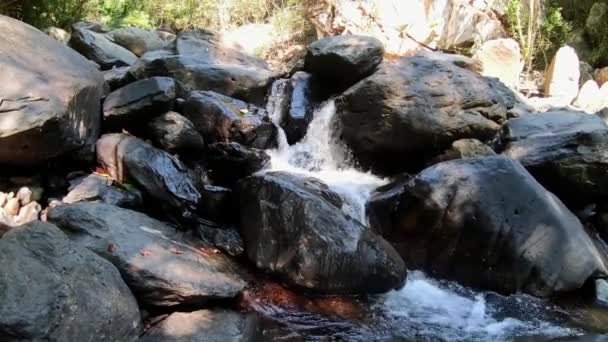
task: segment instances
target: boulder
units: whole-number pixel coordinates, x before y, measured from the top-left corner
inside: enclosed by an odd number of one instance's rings
[[[424,270],[434,275],[457,281],[467,285],[507,293],[525,292],[538,296],[551,296],[580,289],[589,279],[606,276],[606,255],[600,252],[579,221],[558,198],[541,186],[519,163],[505,156],[494,156],[482,158],[455,160],[441,163],[424,170],[410,181],[401,186],[401,193],[393,197],[393,204],[385,214],[389,215],[382,227],[376,227],[398,250],[409,267]],[[371,204],[372,211],[376,204]]]
[[[262,150],[244,147],[243,145],[236,143],[216,143],[208,146],[207,151],[207,156],[212,178],[218,183],[223,184],[232,185],[237,181],[265,168],[269,166],[270,162],[270,156]]]
[[[476,139],[461,139],[453,142],[451,148],[446,151],[435,159],[434,163],[438,162],[451,160],[456,159],[462,159],[496,155],[495,151],[487,145]]]
[[[233,226],[225,226],[201,219],[200,218],[195,230],[195,234],[204,241],[214,246],[219,250],[231,256],[238,257],[244,253],[244,243],[238,231]]]
[[[334,294],[348,294],[379,293],[400,287],[405,283],[406,269],[403,261],[389,243],[354,219],[344,213],[334,200],[340,197],[328,189],[326,185],[319,186],[319,181],[311,181],[304,177],[282,172],[271,172],[246,178],[237,185],[240,202],[240,228],[248,258],[260,269],[279,277],[290,285],[317,293]]]
[[[44,32],[49,36],[65,45],[67,45],[70,39],[70,34],[66,31],[60,28],[54,27],[50,27],[44,30]]]
[[[233,215],[233,208],[234,210],[232,191],[231,189],[218,186],[208,185],[204,185],[200,192],[204,200],[200,202],[199,209],[199,213],[206,219],[216,222],[224,222],[226,221],[235,222],[239,219]]]
[[[194,126],[192,122],[180,114],[175,112],[168,112],[155,118],[147,124],[147,136],[151,139],[154,144],[171,153],[193,155],[199,157],[203,154],[205,146],[203,138]]]
[[[121,128],[138,127],[142,126],[142,121],[145,122],[172,109],[174,102],[177,97],[176,92],[176,83],[172,78],[164,77],[152,77],[152,78],[140,80],[112,92],[106,99],[103,106],[104,124],[112,128]]]
[[[164,36],[157,31],[150,31],[134,27],[127,27],[114,30],[107,33],[106,36],[113,42],[129,50],[137,56],[142,56],[145,52],[163,49],[172,44],[172,40],[166,40]]]
[[[578,93],[579,87],[580,69],[574,66],[579,66],[579,59],[574,49],[569,46],[564,46],[558,50],[551,63],[545,75],[544,92],[546,97],[555,97],[563,100],[569,104],[575,99]]]
[[[125,134],[106,134],[97,141],[97,159],[100,165],[104,168],[111,178],[123,183],[129,180],[134,182],[153,198],[181,213],[192,211],[198,206],[201,196],[198,190],[198,183],[191,172],[178,160],[168,153],[158,149],[139,139]]]
[[[86,203],[78,203],[51,208],[48,213],[48,220],[56,224],[77,244],[90,250],[111,262],[120,270],[124,279],[140,302],[147,305],[164,306],[187,305],[194,308],[200,307],[210,300],[229,299],[237,297],[246,285],[236,264],[223,254],[206,252],[205,246],[193,240],[177,235],[174,228],[141,213],[104,204]]]
[[[113,185],[114,182],[109,178],[94,174],[77,178],[71,181],[68,190],[68,194],[63,198],[62,202],[67,204],[82,202],[88,202],[105,203],[126,208],[140,208],[142,204],[142,194],[136,189],[130,189],[126,187],[120,188]]]
[[[593,74],[593,76],[599,87],[601,87],[606,83],[608,82],[608,66],[604,68],[596,69]]]
[[[133,64],[137,61],[137,56],[128,50],[119,45],[114,43],[106,36],[102,33],[96,32],[84,26],[76,24],[72,26],[72,32],[69,44],[72,48],[90,60],[98,64],[104,70],[110,69],[115,66],[119,67],[124,66],[129,66]]]
[[[100,101],[103,90],[103,78],[93,65],[77,53],[32,27],[11,18],[0,16],[0,30],[4,33],[0,39],[0,64],[2,68],[0,75],[0,143],[0,164],[30,165],[44,162],[50,159],[79,150],[82,157],[89,158],[93,156],[93,145],[99,134],[100,118]]]
[[[261,149],[271,148],[276,146],[277,129],[271,121],[266,111],[251,104],[210,91],[200,92],[196,91],[190,93],[184,105],[184,116],[188,118],[202,135],[206,142],[210,144],[218,142],[237,142],[245,146]]]
[[[579,200],[587,201],[602,197],[608,194],[608,179],[605,175],[608,171],[608,157],[604,152],[608,146],[608,127],[600,117],[578,112],[547,112],[509,120],[504,126],[498,138],[499,143],[498,150],[523,164],[544,186],[567,202]]]
[[[117,68],[113,68],[105,71],[103,73],[104,80],[107,88],[111,92],[123,87],[135,81],[134,77],[129,73],[129,67],[121,67]]]
[[[341,85],[349,86],[366,77],[373,73],[382,61],[384,53],[384,48],[382,42],[375,38],[366,36],[348,35],[323,38],[311,44],[308,48],[308,52],[305,59],[305,69],[309,72],[329,81],[335,82]]]
[[[96,340],[115,341],[136,341],[142,328],[138,305],[130,290],[121,279],[120,274],[113,265],[93,253],[74,244],[56,227],[51,224],[40,222],[35,222],[13,229],[0,238],[0,303],[0,341],[92,341]]]
[[[377,72],[349,89],[336,99],[336,114],[334,121],[340,127],[339,135],[363,167],[379,173],[389,174],[407,170],[418,171],[427,162],[446,149],[456,140],[474,138],[483,141],[491,139],[500,128],[500,124],[515,113],[522,104],[514,93],[498,80],[484,78],[473,72],[459,67],[452,62],[420,56],[402,58],[397,64],[383,64]]]
[[[581,109],[590,114],[596,113],[603,109],[604,99],[600,97],[600,89],[597,83],[593,80],[589,80],[582,86],[577,97],[573,103],[574,107]]]
[[[191,342],[195,341],[216,342],[253,342],[262,340],[261,328],[259,327],[257,318],[252,314],[246,314],[228,310],[218,309],[212,310],[202,310],[190,312],[176,312],[171,314],[146,332],[139,341],[142,342]]]
[[[166,76],[171,77],[179,81],[186,91],[199,90],[209,90],[257,104],[262,106],[265,102],[266,94],[275,76],[270,70],[248,64],[237,64],[237,60],[230,63],[225,63],[208,56],[204,50],[195,50],[199,53],[189,54],[185,53],[176,55],[172,52],[158,51],[147,53],[131,68],[131,72],[138,80],[155,76]],[[180,44],[180,39],[178,39],[178,52]]]
[[[281,117],[281,126],[284,130],[289,144],[294,144],[301,140],[306,135],[308,127],[314,116],[314,106],[320,103],[319,94],[316,94],[316,87],[319,85],[315,83],[312,75],[305,72],[296,72],[291,78],[289,82],[291,91],[286,110]]]
[[[496,77],[506,85],[513,89],[517,89],[519,85],[520,75],[523,69],[523,63],[521,60],[521,54],[519,44],[514,39],[496,39],[484,43],[474,54],[473,59],[479,62],[481,66],[481,75],[488,77]]]

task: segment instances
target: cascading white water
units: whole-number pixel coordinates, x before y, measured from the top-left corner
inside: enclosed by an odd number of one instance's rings
[[[484,293],[474,293],[468,289],[469,295],[454,290],[427,277],[423,273],[415,271],[409,273],[405,288],[387,294],[382,302],[382,307],[377,309],[396,322],[392,329],[397,330],[404,327],[422,332],[426,336],[433,336],[448,340],[501,339],[524,335],[561,336],[577,333],[572,330],[559,327],[534,317],[492,317],[496,310],[486,302]],[[353,167],[347,149],[338,142],[333,134],[331,122],[336,110],[334,100],[327,101],[316,110],[305,137],[299,143],[290,146],[280,125],[280,109],[281,93],[284,86],[285,79],[274,83],[268,109],[274,123],[279,129],[279,141],[277,149],[267,151],[271,157],[271,171],[286,171],[317,178],[323,181],[333,190],[342,196],[345,203],[343,210],[367,226],[365,205],[374,189],[389,182],[370,173],[365,173]],[[520,301],[517,297],[501,297],[508,301]],[[452,287],[463,288],[450,282]],[[507,305],[521,305],[514,303]]]

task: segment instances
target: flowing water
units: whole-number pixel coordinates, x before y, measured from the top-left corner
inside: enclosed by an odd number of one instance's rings
[[[593,319],[600,320],[594,324],[601,326],[594,332],[605,330],[600,327],[607,323],[605,310],[591,318],[585,308],[578,311],[580,317],[574,318],[572,313],[555,304],[525,295],[502,296],[491,292],[478,292],[461,286],[453,282],[435,280],[418,271],[410,270],[406,285],[401,289],[379,296],[342,301],[330,300],[324,304],[323,300],[297,308],[268,303],[258,305],[256,311],[272,323],[266,333],[277,340],[291,340],[400,341],[419,340],[446,341],[527,340],[547,340],[554,337],[581,335],[590,331],[583,321]],[[297,144],[289,146],[281,129],[278,149],[268,151],[271,157],[271,171],[287,171],[318,178],[343,197],[345,204],[343,210],[367,225],[365,203],[374,189],[388,182],[369,173],[362,172],[353,167],[347,150],[336,141],[332,134],[331,120],[335,112],[334,102],[330,100],[320,106],[316,111],[306,136]],[[268,108],[277,127],[280,119],[277,113],[283,85],[280,81],[275,83]]]

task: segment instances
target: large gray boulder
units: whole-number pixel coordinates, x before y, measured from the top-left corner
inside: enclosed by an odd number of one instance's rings
[[[104,70],[110,69],[115,66],[119,67],[124,66],[129,66],[133,64],[138,60],[137,56],[130,51],[117,44],[113,43],[107,36],[102,33],[93,31],[86,25],[81,25],[77,23],[72,26],[72,33],[69,45],[75,50],[90,60],[98,64]]]
[[[146,332],[146,334],[138,341],[143,342],[195,342],[199,341],[212,342],[251,342],[262,341],[263,336],[257,318],[252,314],[247,314],[226,310],[217,309],[215,310],[202,310],[191,312],[175,312],[170,315]]]
[[[171,153],[193,155],[200,158],[204,151],[205,146],[203,138],[194,126],[192,122],[180,114],[175,112],[168,112],[155,118],[146,125],[147,136],[150,137],[154,144]]]
[[[0,39],[0,64],[3,68],[0,77],[0,164],[37,164],[79,149],[84,157],[92,157],[94,143],[99,134],[100,120],[100,101],[103,90],[103,77],[90,62],[77,53],[32,27],[11,18],[0,16],[0,29],[3,33]]]
[[[151,119],[167,112],[172,109],[177,96],[176,82],[171,78],[165,77],[154,77],[134,82],[114,91],[105,99],[103,107],[104,125],[113,128],[140,128]]]
[[[210,144],[218,142],[236,142],[248,147],[263,149],[275,147],[277,143],[277,130],[266,111],[254,105],[211,91],[196,91],[190,93],[184,106],[184,116],[188,118],[202,135],[206,142]]]
[[[112,178],[122,182],[130,180],[139,185],[143,190],[162,204],[175,209],[181,213],[195,211],[202,196],[198,190],[199,185],[192,172],[175,157],[164,151],[160,150],[141,140],[132,136],[124,134],[106,134],[97,141],[97,159],[99,163]]]
[[[578,204],[582,201],[586,202],[603,199],[608,193],[608,156],[605,152],[608,148],[608,127],[600,117],[578,112],[558,112],[542,113],[509,120],[504,126],[498,137],[498,148],[503,153],[521,162],[535,178],[546,187],[565,201]]]
[[[117,269],[110,263],[91,252],[74,244],[54,225],[37,221],[11,230],[0,239],[0,324],[0,341],[132,341],[137,339],[142,327],[140,314],[136,300],[121,278]]]
[[[305,70],[327,80],[339,83],[341,85],[351,85],[373,73],[378,66],[382,61],[384,54],[384,47],[381,41],[373,37],[352,35],[343,35],[323,38],[313,43],[308,47],[308,51],[305,59]]]
[[[398,250],[409,267],[424,270],[434,275],[458,281],[464,284],[505,293],[525,292],[539,296],[550,296],[580,289],[589,279],[608,276],[606,255],[597,247],[575,215],[555,196],[544,188],[517,162],[505,156],[494,156],[481,158],[455,160],[441,163],[424,170],[410,181],[384,188],[385,195],[374,195],[369,207],[371,220],[376,231],[380,231]]]
[[[391,245],[382,238],[342,211],[340,197],[331,191],[320,181],[282,172],[270,172],[244,179],[237,186],[240,203],[240,227],[245,246],[247,256],[259,269],[277,276],[291,285],[314,292],[329,294],[357,294],[385,292],[403,286],[406,276],[405,264]]]
[[[174,43],[175,37],[170,38],[163,34],[157,31],[150,31],[135,27],[125,27],[108,32],[106,35],[111,41],[129,50],[137,56],[142,56],[145,52],[164,49]]]
[[[246,285],[236,264],[223,254],[208,251],[203,244],[176,234],[175,229],[141,213],[104,204],[85,203],[58,206],[48,211],[48,220],[58,225],[75,243],[92,251],[111,262],[119,269],[125,281],[132,290],[140,302],[150,305],[161,306],[187,305],[191,307],[200,307],[209,300],[228,299],[237,297]]]
[[[270,162],[270,157],[265,151],[253,148],[248,148],[234,142],[232,143],[217,143],[209,145],[207,151],[208,164],[210,169],[212,178],[218,183],[232,185],[237,181],[253,174],[269,166]]]
[[[382,173],[393,173],[406,170],[418,171],[426,160],[438,154],[456,140],[470,138],[486,141],[492,138],[500,128],[500,124],[506,120],[521,104],[515,95],[498,80],[484,78],[449,61],[421,56],[402,58],[397,64],[382,64],[377,72],[350,88],[336,100],[336,122],[340,128],[340,137],[351,148],[354,155],[363,167]]]

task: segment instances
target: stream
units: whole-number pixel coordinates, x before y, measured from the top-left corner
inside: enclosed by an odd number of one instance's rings
[[[493,292],[483,292],[461,286],[454,282],[434,279],[419,271],[409,270],[407,282],[403,288],[386,294],[361,298],[327,298],[305,300],[302,305],[287,304],[283,301],[256,302],[254,309],[265,322],[265,336],[280,341],[408,341],[412,340],[439,341],[485,341],[489,340],[508,341],[547,341],[558,337],[608,333],[608,310],[594,303],[580,299],[552,302],[525,295],[502,296]],[[279,145],[277,149],[267,151],[271,157],[271,171],[286,171],[318,178],[343,197],[345,203],[342,209],[348,214],[366,224],[365,204],[373,190],[379,186],[386,184],[388,180],[360,171],[353,167],[347,150],[332,138],[331,121],[336,109],[332,99],[317,107],[307,135],[298,143],[289,147],[284,132],[280,128],[277,108],[281,94],[282,80],[274,83],[268,107],[274,122],[279,128]]]

